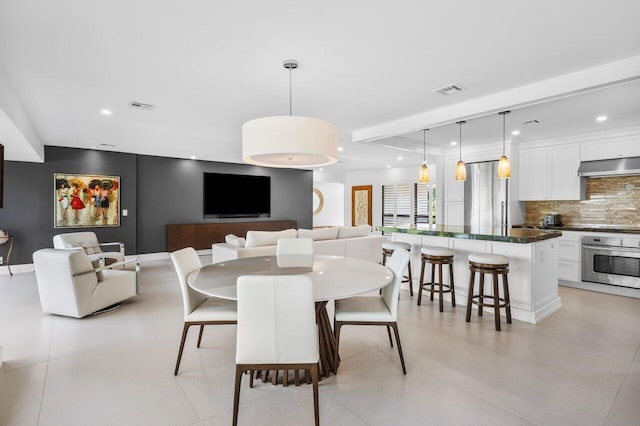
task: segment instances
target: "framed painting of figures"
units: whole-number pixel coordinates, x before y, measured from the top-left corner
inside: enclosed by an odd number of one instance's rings
[[[109,227],[120,226],[120,178],[116,176],[69,174],[62,173],[54,173],[54,196],[55,228]]]

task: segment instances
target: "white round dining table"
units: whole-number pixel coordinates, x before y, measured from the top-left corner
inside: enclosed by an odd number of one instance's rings
[[[337,372],[339,361],[335,356],[335,340],[326,308],[328,301],[355,296],[382,288],[392,282],[394,275],[390,269],[382,265],[366,260],[339,256],[317,255],[313,256],[313,265],[309,267],[288,266],[298,264],[296,255],[291,256],[267,256],[244,258],[207,265],[189,274],[187,278],[188,285],[201,293],[214,297],[232,300],[237,300],[236,278],[245,275],[306,275],[311,278],[314,288],[314,299],[316,303],[316,318],[319,329],[320,357],[321,375],[326,376]]]

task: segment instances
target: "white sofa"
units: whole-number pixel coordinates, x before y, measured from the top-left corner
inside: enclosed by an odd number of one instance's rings
[[[368,260],[378,263],[382,262],[382,243],[388,240],[386,236],[371,234],[371,227],[367,225],[358,227],[342,227],[326,228],[315,230],[297,230],[293,229],[273,232],[265,231],[248,231],[245,239],[227,235],[227,243],[217,243],[212,245],[212,259],[213,263],[248,257],[276,255],[276,246],[278,238],[313,238],[314,254],[344,256]]]

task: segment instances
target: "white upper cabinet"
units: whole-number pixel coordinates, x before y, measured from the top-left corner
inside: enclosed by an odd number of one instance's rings
[[[582,143],[582,161],[588,161],[606,159],[629,157],[636,157],[640,156],[640,135],[627,135],[606,140],[596,140]]]
[[[519,156],[519,201],[556,200],[580,200],[580,179],[577,174],[580,163],[580,143],[555,145],[531,148],[521,148]]]

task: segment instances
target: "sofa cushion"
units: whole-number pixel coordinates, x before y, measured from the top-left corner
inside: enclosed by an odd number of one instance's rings
[[[337,239],[338,235],[338,227],[332,227],[328,228],[324,228],[311,230],[305,229],[298,229],[298,238],[310,238],[315,241]]]
[[[372,227],[369,225],[361,225],[354,227],[339,227],[338,239],[361,237],[370,235]]]
[[[278,239],[283,238],[296,238],[299,232],[295,229],[287,229],[289,230],[277,231],[248,231],[246,238],[245,248],[276,245]]]
[[[242,238],[237,236],[233,234],[229,234],[225,236],[225,243],[240,247],[244,247],[246,243],[246,242],[245,238]]]

